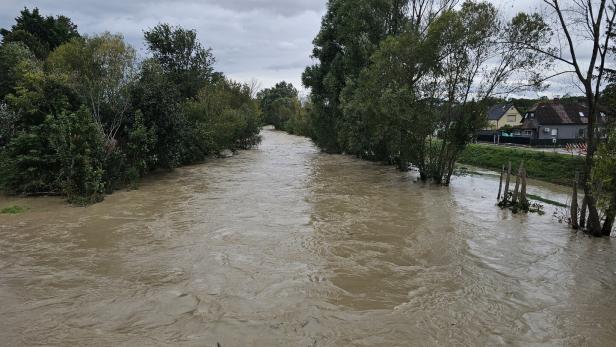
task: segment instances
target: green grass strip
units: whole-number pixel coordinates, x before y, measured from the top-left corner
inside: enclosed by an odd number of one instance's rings
[[[508,161],[512,161],[512,173],[515,174],[519,165],[524,161],[527,172],[529,178],[564,185],[570,186],[573,182],[576,170],[581,172],[584,165],[584,158],[579,156],[514,148],[502,147],[495,145],[471,144],[463,151],[458,159],[459,163],[500,171],[503,165],[507,165]]]

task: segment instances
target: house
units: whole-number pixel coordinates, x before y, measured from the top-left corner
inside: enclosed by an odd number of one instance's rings
[[[522,126],[517,129],[515,135],[520,136],[529,137],[531,141],[561,143],[585,141],[589,115],[587,106],[580,103],[562,103],[557,98],[556,100],[545,102],[541,102],[529,110],[524,116]],[[603,127],[607,122],[607,117],[605,109],[601,108],[597,121],[598,127]]]
[[[489,109],[487,114],[488,122],[488,127],[484,130],[498,130],[502,128],[507,125],[512,127],[516,126],[520,124],[523,118],[522,116],[515,106],[511,104],[501,104],[493,106]]]

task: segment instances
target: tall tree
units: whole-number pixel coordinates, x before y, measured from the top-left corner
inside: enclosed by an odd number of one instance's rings
[[[169,74],[172,81],[179,87],[180,95],[184,98],[191,98],[196,96],[201,88],[214,77],[213,66],[215,60],[210,49],[204,48],[197,38],[196,30],[187,30],[180,27],[175,27],[162,23],[143,33],[149,50],[153,56],[159,63],[165,73]]]
[[[88,105],[94,120],[98,124],[109,149],[113,148],[119,130],[130,108],[129,87],[134,79],[135,71],[135,50],[123,40],[123,36],[104,33],[93,37],[76,38],[58,48],[48,57],[48,64],[53,72],[65,74],[69,82],[84,99],[84,104]]]
[[[265,123],[273,125],[278,129],[282,129],[286,121],[289,119],[291,110],[290,109],[294,102],[298,97],[298,91],[292,84],[283,81],[278,83],[274,87],[264,89],[257,94],[257,98],[259,101],[264,118]],[[284,110],[286,108],[288,112]]]
[[[548,15],[547,19],[552,21],[551,27],[556,29],[551,31],[555,36],[552,45],[536,45],[519,43],[520,47],[531,51],[555,62],[562,68],[558,75],[565,73],[573,75],[576,79],[580,88],[584,93],[589,112],[587,131],[586,130],[588,146],[583,178],[583,186],[589,213],[587,226],[590,233],[597,236],[603,235],[596,195],[594,191],[591,178],[595,160],[595,155],[598,145],[598,108],[600,93],[606,83],[606,67],[608,55],[613,44],[611,39],[616,17],[616,3],[611,0],[582,1],[572,0],[543,0],[547,10]]]
[[[3,37],[2,43],[5,44],[9,42],[22,42],[40,59],[45,59],[49,53],[62,44],[69,41],[74,38],[79,37],[77,27],[68,17],[62,16],[49,16],[45,17],[40,14],[38,8],[34,8],[31,12],[28,8],[24,8],[15,20],[17,22],[9,29],[0,29],[0,33]]]
[[[0,100],[3,100],[7,94],[15,92],[15,88],[19,79],[19,74],[24,72],[24,65],[30,64],[34,64],[34,56],[28,48],[21,42],[9,42],[0,46]]]
[[[317,59],[318,63],[307,68],[302,77],[304,85],[312,90],[311,96],[314,109],[313,119],[316,132],[315,141],[324,151],[335,152],[342,151],[337,135],[337,130],[342,117],[342,107],[340,103],[340,96],[347,83],[355,80],[359,74],[369,63],[369,59],[380,43],[387,35],[399,33],[407,24],[407,19],[405,15],[408,1],[392,0],[362,0],[358,1],[340,0],[329,0],[327,11],[322,20],[321,29],[314,41],[313,58]]]

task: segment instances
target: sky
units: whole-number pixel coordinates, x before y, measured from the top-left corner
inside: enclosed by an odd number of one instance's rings
[[[106,31],[122,34],[139,52],[142,57],[148,54],[143,45],[143,31],[163,22],[196,30],[203,45],[212,48],[216,61],[215,68],[231,78],[245,82],[256,79],[264,89],[282,80],[293,83],[304,95],[308,92],[301,87],[301,74],[305,67],[313,63],[310,57],[313,39],[319,31],[320,23],[326,7],[326,0],[128,0],[0,0],[0,27],[9,28],[14,22],[14,18],[24,6],[30,8],[38,7],[44,15],[65,15],[71,18],[82,34],[94,34]],[[521,10],[527,11],[540,9],[541,0],[490,0],[508,17]],[[553,82],[547,95],[559,95],[575,91],[566,77]]]

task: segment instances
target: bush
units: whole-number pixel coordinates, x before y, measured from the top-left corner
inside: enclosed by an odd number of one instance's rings
[[[56,157],[60,167],[57,177],[58,185],[71,203],[80,204],[87,204],[103,200],[104,188],[103,176],[104,172],[103,165],[105,155],[101,131],[91,118],[87,109],[83,108],[75,113],[65,113],[56,118],[48,117],[46,122],[50,129],[50,140],[51,146],[55,151]]]

